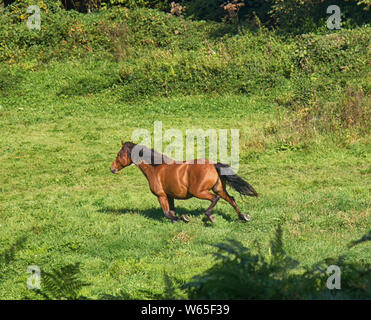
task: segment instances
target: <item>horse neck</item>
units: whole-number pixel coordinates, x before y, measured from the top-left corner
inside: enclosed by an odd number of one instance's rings
[[[136,164],[136,166],[140,169],[147,179],[148,181],[153,179],[152,178],[154,173],[154,167],[152,165],[142,162],[140,164]]]

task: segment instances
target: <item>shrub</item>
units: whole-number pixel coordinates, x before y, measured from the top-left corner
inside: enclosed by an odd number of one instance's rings
[[[257,254],[234,239],[214,246],[219,250],[215,253],[216,264],[205,272],[196,276],[189,282],[184,285],[164,274],[165,290],[163,294],[155,297],[159,299],[175,299],[185,291],[190,299],[349,299],[371,299],[370,287],[371,273],[370,264],[361,262],[348,262],[349,251],[338,257],[329,257],[309,267],[301,268],[299,263],[287,255],[284,250],[283,235],[282,228],[278,226],[269,247],[268,254],[264,254],[259,244],[255,242]],[[90,299],[80,294],[83,287],[91,285],[83,280],[79,263],[75,263],[53,268],[51,271],[42,270],[42,288],[34,291],[37,296],[46,299]],[[0,266],[7,267],[15,258],[16,251],[22,249],[26,238],[21,238],[3,252],[0,256]],[[326,285],[328,277],[327,268],[331,264],[339,267],[341,271],[341,290],[329,290]],[[365,236],[348,244],[348,251],[360,244],[371,240],[371,230]],[[103,294],[100,299],[129,299],[133,298],[127,293],[123,291],[118,295]]]
[[[369,133],[371,128],[371,101],[370,97],[365,95],[363,90],[352,87],[348,87],[338,100],[335,102],[325,102],[318,100],[314,101],[311,107],[305,108],[297,108],[295,119],[295,126],[308,129],[315,129],[321,132],[326,133],[340,132],[346,129],[356,130],[361,135]]]
[[[371,22],[370,21],[367,11],[370,5],[358,0],[346,1],[342,0],[336,1],[324,0],[287,0],[283,1],[279,0],[272,0],[273,3],[270,12],[271,17],[275,20],[275,25],[282,29],[296,33],[304,33],[314,31],[320,27],[320,25],[325,26],[326,21],[329,16],[326,12],[326,9],[331,5],[338,5],[341,10],[343,27],[346,25],[350,26],[363,25]]]
[[[214,266],[202,274],[195,276],[192,281],[183,286],[191,299],[366,299],[371,297],[369,289],[371,276],[370,265],[346,262],[346,254],[336,258],[327,258],[309,268],[305,268],[304,273],[300,271],[298,262],[287,256],[283,248],[282,231],[279,226],[271,243],[268,257],[264,255],[259,247],[258,253],[254,254],[240,243],[234,240],[216,245],[218,251],[215,255],[217,262]],[[341,290],[329,290],[326,286],[326,281],[329,276],[326,272],[328,265],[338,265],[341,270]],[[361,242],[369,240],[369,236],[364,238]]]

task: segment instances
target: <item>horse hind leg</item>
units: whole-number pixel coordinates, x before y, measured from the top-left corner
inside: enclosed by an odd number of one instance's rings
[[[218,201],[219,201],[220,197],[219,195],[214,195],[213,199],[211,200],[211,204],[208,209],[207,209],[205,213],[209,220],[214,223],[215,222],[215,218],[212,216],[211,212],[212,210],[215,206]]]
[[[223,199],[225,200],[234,208],[238,215],[240,220],[246,221],[250,221],[251,219],[250,215],[246,214],[242,214],[237,205],[235,201],[234,197],[230,196],[227,192],[224,184],[220,183],[221,184],[217,184],[213,189],[214,192]]]
[[[176,215],[175,211],[174,198],[170,198],[169,196],[168,201],[169,203],[170,213],[173,217],[174,216]]]
[[[213,209],[220,198],[220,196],[219,195],[215,195],[208,191],[204,191],[195,194],[193,195],[199,199],[207,200],[211,201],[211,203],[207,210],[206,209],[205,214],[210,221],[214,223],[215,222],[215,218],[212,215],[212,209]]]

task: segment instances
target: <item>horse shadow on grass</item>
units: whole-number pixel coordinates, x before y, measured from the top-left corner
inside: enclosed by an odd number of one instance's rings
[[[115,208],[106,206],[101,208],[97,211],[106,214],[122,215],[131,214],[139,214],[147,218],[159,221],[162,221],[165,217],[163,211],[159,208],[142,209],[130,208]],[[206,218],[205,212],[206,210],[205,208],[201,208],[190,210],[186,208],[182,207],[176,207],[176,216],[180,217],[181,215],[189,216],[191,220],[195,217],[203,216]],[[232,222],[233,218],[229,215],[220,210],[214,209],[213,214],[216,218],[221,217],[228,222]]]

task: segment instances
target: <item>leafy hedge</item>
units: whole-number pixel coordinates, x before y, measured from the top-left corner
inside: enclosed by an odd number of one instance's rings
[[[275,237],[272,239],[268,257],[256,243],[259,249],[257,254],[252,253],[250,249],[233,240],[215,245],[219,250],[215,255],[217,263],[203,274],[198,275],[183,287],[188,293],[188,297],[192,299],[315,299],[371,299],[370,283],[371,269],[369,264],[347,262],[347,253],[339,257],[329,257],[310,267],[304,268],[304,272],[300,272],[300,264],[285,253],[282,237],[282,229],[277,227]],[[329,265],[337,265],[341,271],[341,290],[329,290],[326,285],[329,275],[326,271]],[[359,243],[371,240],[371,231],[370,233],[355,243]]]
[[[319,26],[324,24],[329,15],[325,11],[331,5],[338,5],[341,10],[343,27],[352,27],[371,23],[371,19],[369,10],[371,6],[370,0],[279,0],[267,0],[263,1],[255,0],[180,0],[176,1],[168,0],[89,0],[85,1],[57,0],[52,0],[47,3],[69,10],[74,9],[81,12],[90,12],[98,10],[104,10],[115,6],[124,7],[132,9],[137,8],[149,8],[162,10],[166,12],[176,12],[171,10],[173,7],[182,8],[176,13],[196,19],[199,19],[248,24],[252,21],[257,20],[267,26],[277,28],[296,33],[303,33],[316,30]],[[19,7],[23,8],[27,4],[34,4],[34,1],[26,0],[20,0],[18,1],[3,1],[5,5],[13,9]],[[39,5],[44,6],[46,1],[38,1]]]
[[[24,1],[7,8],[0,17],[1,30],[0,35],[0,95],[7,95],[7,88],[13,88],[16,82],[21,80],[25,71],[34,71],[45,68],[55,60],[59,63],[70,60],[79,60],[82,65],[96,65],[100,72],[90,71],[83,76],[77,73],[71,84],[55,89],[59,96],[85,95],[103,90],[110,90],[124,101],[131,102],[160,96],[202,94],[257,94],[261,96],[270,96],[269,100],[295,111],[297,115],[295,126],[306,127],[310,124],[320,130],[331,131],[346,127],[356,127],[361,135],[369,129],[370,117],[369,99],[371,88],[369,80],[370,42],[371,27],[327,31],[290,36],[262,27],[252,31],[247,27],[239,27],[219,22],[193,20],[168,14],[155,9],[114,7],[90,14],[80,13],[74,10],[66,11],[56,1],[42,5],[42,21],[41,30],[28,30],[26,23],[27,15],[20,14],[25,7]]]

